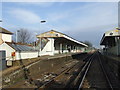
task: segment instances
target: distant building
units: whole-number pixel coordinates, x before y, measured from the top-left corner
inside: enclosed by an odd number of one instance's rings
[[[0,59],[5,63],[7,59],[7,62],[17,60],[25,59],[29,58],[33,58],[38,57],[38,50],[34,49],[32,46],[24,44],[16,43],[12,41],[12,35],[14,34],[9,31],[5,29],[0,27]]]
[[[0,50],[2,50],[6,52],[6,60],[17,60],[31,58],[38,57],[38,51],[36,50],[31,46],[24,44],[17,43],[13,42],[6,42],[0,45]],[[15,53],[15,55],[11,55],[14,53]]]
[[[112,30],[104,33],[104,34],[101,40],[100,45],[104,45],[105,46],[104,51],[105,53],[110,54],[116,55],[119,56],[120,54],[120,30],[118,29],[114,30]]]

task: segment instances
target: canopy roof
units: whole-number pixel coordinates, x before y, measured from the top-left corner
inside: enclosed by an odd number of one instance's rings
[[[118,29],[114,30],[113,30],[105,32],[101,40],[100,45],[105,45],[106,44],[106,40],[107,42],[109,39],[109,41],[113,39],[115,37],[120,37],[120,30],[116,30]]]

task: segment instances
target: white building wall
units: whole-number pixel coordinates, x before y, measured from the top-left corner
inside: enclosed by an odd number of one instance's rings
[[[12,35],[8,34],[2,34],[2,40],[6,42],[12,42]]]
[[[13,60],[12,55],[11,57],[12,52],[16,52],[16,56],[15,56],[14,60],[18,60],[22,59],[33,58],[38,57],[38,51],[32,51],[26,52],[28,51],[24,52],[25,51],[20,52],[20,53],[15,51],[15,50],[5,43],[4,43],[0,45],[0,49],[2,52],[2,50],[6,51],[6,60]]]
[[[6,51],[6,60],[12,60],[11,53],[14,52],[15,52],[15,50],[5,43],[4,43],[0,45],[0,50],[2,50]]]
[[[49,41],[47,43],[43,49],[39,54],[41,55],[39,56],[46,55],[54,55],[54,38],[48,38]]]
[[[24,59],[33,58],[39,57],[38,56],[38,51],[23,51],[19,52],[16,52],[16,60]]]

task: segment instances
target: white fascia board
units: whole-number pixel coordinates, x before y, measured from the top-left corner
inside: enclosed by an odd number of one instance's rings
[[[65,35],[62,36],[67,39],[77,43],[82,45],[86,47],[87,47],[89,46],[85,44],[73,39]]]

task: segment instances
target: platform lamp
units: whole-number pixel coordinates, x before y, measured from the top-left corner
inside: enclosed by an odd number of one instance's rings
[[[41,40],[42,40],[40,36],[40,47],[39,51],[41,55],[41,47],[42,43]],[[40,23],[45,23],[46,21],[45,20],[41,20]],[[38,57],[41,57],[39,55],[38,53]],[[41,30],[40,29],[40,31],[41,31]]]

